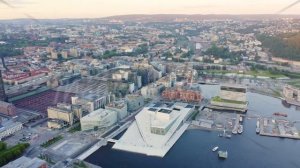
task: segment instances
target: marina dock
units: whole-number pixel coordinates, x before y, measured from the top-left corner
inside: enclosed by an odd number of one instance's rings
[[[296,139],[300,139],[299,132],[299,130],[294,126],[294,122],[289,121],[284,119],[266,118],[263,118],[259,119],[259,124],[256,125],[259,125],[259,134],[263,136],[277,137],[284,138]]]

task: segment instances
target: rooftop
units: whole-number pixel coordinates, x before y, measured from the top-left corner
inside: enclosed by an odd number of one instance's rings
[[[135,120],[132,124],[120,139],[112,148],[151,155],[163,157],[181,135],[177,135],[178,132],[184,133],[180,131],[183,126],[182,123],[186,117],[188,117],[193,108],[185,108],[189,105],[185,103],[176,103],[171,106],[169,104],[159,103],[149,107],[145,107],[140,113],[135,116]],[[152,128],[160,130],[161,128],[164,132],[163,134],[157,133],[153,133]],[[158,104],[161,104],[158,108]],[[166,106],[170,107],[168,108]]]
[[[94,111],[90,113],[82,118],[80,119],[83,120],[88,120],[93,119],[97,120],[98,119],[102,119],[106,117],[111,113],[114,113],[114,111],[109,110],[105,109],[101,109],[101,108],[99,109]]]
[[[11,162],[4,166],[2,167],[5,168],[38,168],[47,163],[45,161],[38,158],[33,158],[33,159],[23,156],[19,158],[18,159]]]

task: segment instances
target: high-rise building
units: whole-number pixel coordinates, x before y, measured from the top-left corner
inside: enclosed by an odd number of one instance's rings
[[[4,83],[2,77],[2,72],[0,69],[0,101],[7,101],[7,97],[5,93]]]

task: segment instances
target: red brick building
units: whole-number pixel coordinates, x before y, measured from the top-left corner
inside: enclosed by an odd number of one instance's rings
[[[188,102],[199,102],[203,99],[200,92],[198,91],[189,90],[177,89],[167,89],[162,93],[162,97],[167,100],[178,100]]]

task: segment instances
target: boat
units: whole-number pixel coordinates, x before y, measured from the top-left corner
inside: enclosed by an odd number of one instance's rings
[[[212,151],[214,152],[218,150],[220,148],[217,146],[213,148]]]
[[[227,159],[228,157],[228,152],[226,151],[218,151],[218,154],[219,158],[223,159]]]
[[[240,125],[237,132],[240,134],[243,133],[243,125]]]
[[[240,116],[239,121],[242,122],[243,122],[243,118],[244,117]]]
[[[256,127],[258,127],[259,129],[260,123],[258,118],[256,125]]]
[[[227,133],[226,138],[230,139],[232,137],[229,133],[228,135]]]
[[[237,134],[237,130],[235,129],[233,129],[232,132],[232,134]]]
[[[283,113],[275,112],[277,113],[273,113],[273,115],[277,116],[288,117],[288,115],[284,113]]]
[[[258,126],[256,129],[256,133],[259,134],[260,132],[260,128]]]
[[[221,133],[217,136],[222,137],[223,137],[223,133],[222,135]]]

